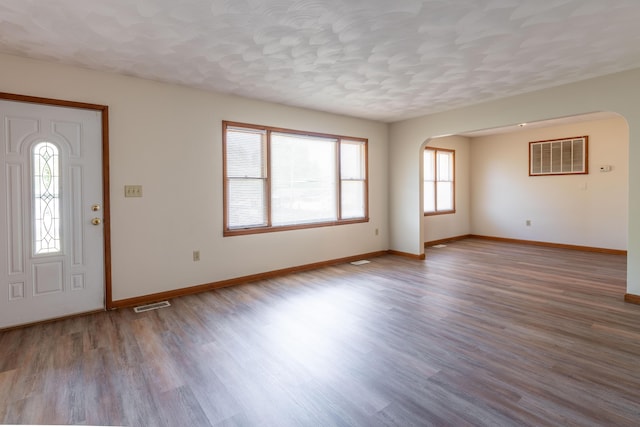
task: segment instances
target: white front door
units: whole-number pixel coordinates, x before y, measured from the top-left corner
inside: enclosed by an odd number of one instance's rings
[[[0,328],[35,322],[105,308],[105,298],[102,172],[102,128],[100,111],[0,100],[0,165],[2,172],[0,190]]]

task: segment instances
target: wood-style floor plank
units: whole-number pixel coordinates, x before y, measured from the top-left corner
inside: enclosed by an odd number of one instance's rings
[[[624,256],[469,239],[438,249],[428,247],[426,261],[384,255],[361,267],[345,264],[174,299],[170,308],[138,314],[126,309],[0,332],[0,423],[125,425],[132,426],[483,426],[567,426],[640,426],[640,306],[624,303],[626,264]]]

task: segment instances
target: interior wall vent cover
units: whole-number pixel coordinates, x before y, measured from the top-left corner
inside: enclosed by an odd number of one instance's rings
[[[582,136],[569,138],[530,142],[529,155],[530,159],[529,172],[529,176],[554,175],[583,174],[588,174],[588,136]]]
[[[168,301],[163,301],[161,302],[153,303],[135,307],[133,312],[139,313],[157,309],[168,307],[171,305]]]

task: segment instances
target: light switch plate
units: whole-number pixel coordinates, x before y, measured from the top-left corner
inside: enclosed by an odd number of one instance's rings
[[[140,185],[125,185],[125,197],[142,197],[142,186]]]

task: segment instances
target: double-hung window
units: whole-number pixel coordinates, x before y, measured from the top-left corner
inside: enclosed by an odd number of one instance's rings
[[[255,233],[367,221],[368,210],[367,195],[367,139],[362,139],[281,129],[224,121],[223,125],[224,157],[224,204],[225,214],[224,235]]]
[[[429,215],[455,213],[455,150],[450,150],[431,147],[427,147],[424,151],[424,160],[423,164],[424,168],[424,192],[423,196],[424,202],[424,214]]]

